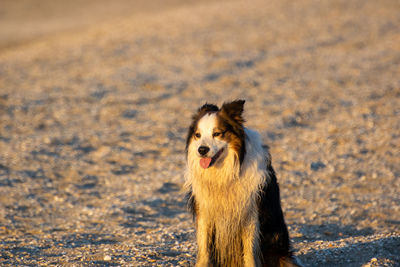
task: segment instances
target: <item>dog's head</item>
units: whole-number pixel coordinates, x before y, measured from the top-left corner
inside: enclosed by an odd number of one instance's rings
[[[245,139],[242,114],[245,100],[237,100],[229,103],[224,103],[220,109],[216,105],[210,104],[205,104],[199,108],[197,112],[193,117],[192,125],[190,125],[186,142],[186,150],[189,157],[196,157],[201,168],[206,169],[221,163],[231,150],[240,163],[242,163],[245,153],[244,139]],[[192,158],[191,160],[196,160]]]

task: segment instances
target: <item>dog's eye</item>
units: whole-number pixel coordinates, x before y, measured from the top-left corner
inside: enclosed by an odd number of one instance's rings
[[[221,133],[219,132],[215,132],[214,134],[213,132],[213,137],[217,137],[221,135]]]
[[[201,136],[201,134],[200,133],[196,133],[195,136],[196,138],[200,138]]]

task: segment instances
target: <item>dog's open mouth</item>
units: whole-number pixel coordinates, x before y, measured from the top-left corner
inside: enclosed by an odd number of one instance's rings
[[[206,169],[212,166],[216,161],[222,153],[224,149],[225,148],[221,148],[213,157],[209,157],[201,158],[200,161],[200,166],[205,169]]]

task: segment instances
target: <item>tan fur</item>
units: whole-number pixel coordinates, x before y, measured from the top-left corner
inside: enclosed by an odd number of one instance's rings
[[[196,153],[197,146],[188,145],[188,162],[186,176],[186,187],[191,189],[196,200],[197,228],[197,237],[198,251],[197,266],[211,266],[209,246],[213,235],[218,264],[222,266],[259,266],[259,245],[258,212],[257,208],[258,194],[261,185],[266,181],[266,161],[268,156],[261,146],[260,138],[256,132],[246,129],[246,156],[240,169],[238,155],[230,145],[221,155],[222,159],[211,168],[203,169],[199,166],[199,159]]]

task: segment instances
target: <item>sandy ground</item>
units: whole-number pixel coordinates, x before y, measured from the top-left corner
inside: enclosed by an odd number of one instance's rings
[[[192,112],[206,101],[219,104],[236,98],[245,98],[247,126],[258,130],[271,150],[281,189],[281,198],[295,253],[306,266],[400,266],[400,10],[399,1],[322,1],[312,0],[290,1],[261,1],[255,0],[178,5],[162,10],[121,16],[116,20],[97,21],[90,26],[43,36],[16,46],[7,46],[0,50],[0,265],[70,265],[193,266],[196,252],[193,221],[186,211],[181,190],[185,163],[184,140]]]

